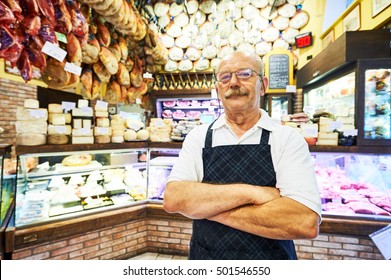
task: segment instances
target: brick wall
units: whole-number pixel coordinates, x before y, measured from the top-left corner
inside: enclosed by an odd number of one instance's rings
[[[29,98],[32,99],[37,99],[37,86],[16,82],[6,79],[0,78],[0,126],[5,130],[0,136],[0,143],[9,144],[15,145],[16,134],[15,130],[16,112],[16,107],[24,105],[24,100]]]
[[[103,260],[112,259],[126,259],[147,252],[153,252],[167,254],[188,255],[190,236],[191,238],[192,225],[191,221],[161,219],[153,218],[139,220],[100,230],[93,231],[50,243],[46,243],[15,251],[12,255],[12,259],[61,259],[82,260],[99,259]],[[372,259],[383,260],[383,257],[374,244],[369,238],[361,238],[322,234],[313,240],[296,240],[295,244],[299,259],[318,260],[333,260]]]

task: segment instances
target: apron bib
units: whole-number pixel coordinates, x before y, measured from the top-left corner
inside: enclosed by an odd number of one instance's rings
[[[279,259],[297,259],[294,245],[292,240],[275,240],[262,237],[241,231],[207,219],[193,220],[193,232],[190,244],[190,252],[189,259],[243,260],[260,259],[268,260]],[[204,175],[203,182],[208,183],[243,183],[261,186],[276,186],[276,175],[274,171],[270,150],[268,143],[270,131],[263,129],[260,144],[250,145],[233,145],[212,147],[212,132],[211,125],[208,130],[205,141],[205,147],[203,150],[203,163]]]

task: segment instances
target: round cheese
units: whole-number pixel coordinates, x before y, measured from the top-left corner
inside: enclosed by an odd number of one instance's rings
[[[97,143],[110,143],[111,141],[111,137],[108,135],[98,135],[100,136],[95,136],[94,138],[94,142]]]
[[[181,14],[184,9],[184,4],[182,3],[183,4],[178,4],[174,1],[170,6],[169,10],[169,14],[174,17],[179,15],[180,14]],[[183,14],[185,14],[184,12]]]
[[[185,72],[189,71],[193,69],[193,65],[192,61],[191,61],[188,59],[184,60],[183,60],[179,62],[178,67],[179,70]]]
[[[185,13],[181,13],[174,17],[174,23],[180,27],[186,27],[184,26],[188,25],[189,21],[189,16]]]
[[[284,17],[288,17],[289,18],[293,17],[296,13],[296,9],[295,5],[287,3],[278,8],[278,14]]]
[[[191,1],[187,1],[187,10],[188,14],[192,15],[193,14],[198,11],[199,7],[199,4],[197,0],[189,0]]]
[[[154,12],[156,16],[160,17],[168,13],[169,9],[169,5],[167,3],[161,2],[156,2],[154,6]]]
[[[96,126],[101,127],[108,127],[110,126],[110,122],[109,118],[96,118]]]
[[[25,146],[33,146],[42,145],[46,144],[46,136],[45,134],[29,133],[27,134],[17,134],[16,137],[16,145]]]
[[[251,1],[252,5],[253,5],[258,8],[261,9],[259,8],[263,8],[265,7],[269,4],[268,1],[269,0],[253,0]]]
[[[92,156],[89,154],[76,154],[69,156],[65,157],[62,161],[62,165],[67,166],[83,166],[88,164],[91,163],[92,159]]]
[[[137,135],[136,131],[132,130],[133,129],[129,129],[125,131],[124,136],[124,140],[127,141],[133,141],[137,140]]]
[[[208,69],[209,69],[210,65],[210,61],[207,59],[201,58],[203,59],[200,59],[194,63],[195,70],[200,71],[204,71]]]
[[[138,140],[142,140],[144,141],[149,139],[149,132],[147,130],[143,129],[141,131],[140,129],[137,133],[137,138]]]
[[[211,59],[216,57],[217,53],[217,48],[213,45],[209,45],[205,47],[202,51],[202,55],[204,58]]]
[[[70,139],[71,138],[67,135],[59,134],[52,134],[47,136],[47,144],[51,144],[58,145],[68,144]]]
[[[185,55],[186,55],[189,60],[194,61],[198,60],[201,56],[201,51],[193,47],[189,47],[186,51]]]
[[[216,9],[216,5],[215,1],[211,0],[203,0],[199,6],[199,11],[200,9],[203,13],[208,14],[212,13],[213,9]]]
[[[61,104],[60,104],[50,103],[52,104],[48,104],[48,112],[51,113],[63,113],[63,109]]]
[[[177,70],[178,68],[178,63],[172,60],[168,60],[164,67],[164,70],[168,72],[172,72]]]

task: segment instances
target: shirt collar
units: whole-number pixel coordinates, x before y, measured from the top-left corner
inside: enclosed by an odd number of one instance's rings
[[[260,108],[261,116],[261,117],[256,124],[257,127],[263,128],[269,131],[273,131],[277,128],[278,124],[272,119],[271,118],[265,110],[261,109]],[[226,125],[228,125],[227,124],[224,112],[214,123],[212,126],[212,129],[218,129]]]

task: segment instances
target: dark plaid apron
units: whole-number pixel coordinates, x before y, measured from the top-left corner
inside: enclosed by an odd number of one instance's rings
[[[235,229],[213,221],[204,219],[193,221],[193,232],[190,244],[190,252],[189,259],[245,260],[258,259],[270,260],[277,259],[297,259],[294,245],[292,240],[275,240],[261,237]],[[203,163],[204,175],[203,182],[208,183],[244,183],[261,186],[275,186],[276,182],[276,178],[271,157],[270,147],[268,143],[270,131],[263,129],[260,144],[248,145],[233,145],[212,147],[212,133],[211,125],[208,130],[205,141],[205,147],[203,150]]]

